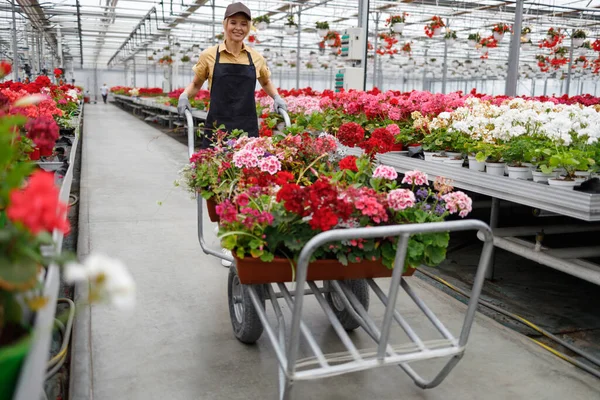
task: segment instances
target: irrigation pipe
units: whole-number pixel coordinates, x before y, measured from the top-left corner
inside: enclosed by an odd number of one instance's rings
[[[75,312],[75,305],[72,300],[64,298],[59,298],[56,303],[65,303],[69,304],[69,313],[66,326],[61,327],[63,332],[61,348],[57,354],[49,360],[45,379],[47,380],[58,372],[66,359],[72,328]],[[60,327],[62,324],[59,320],[55,319],[55,324],[56,322]]]
[[[479,299],[479,304],[520,322],[541,334],[565,347],[589,361],[597,366],[600,366],[600,360],[588,353],[561,339],[524,318],[516,314],[512,313],[484,300]],[[533,338],[528,338],[538,345],[548,351],[562,359],[582,369],[600,379],[600,371],[585,364],[565,354],[560,352]],[[418,271],[428,277],[444,285],[465,297],[470,299],[470,295],[466,292],[443,279],[418,267]]]

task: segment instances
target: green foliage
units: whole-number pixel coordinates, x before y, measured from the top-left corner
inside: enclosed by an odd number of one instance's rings
[[[531,161],[530,157],[533,146],[533,144],[530,137],[526,136],[519,136],[513,138],[507,143],[502,152],[502,159],[511,166],[520,167],[525,162]]]
[[[329,30],[330,28],[328,22],[323,22],[317,21],[315,25],[316,25],[316,29],[322,29]]]

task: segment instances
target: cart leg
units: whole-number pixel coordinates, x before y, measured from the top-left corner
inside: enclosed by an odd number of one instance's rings
[[[432,380],[428,381],[424,379],[415,371],[407,364],[399,364],[399,367],[403,369],[413,380],[415,384],[419,387],[423,389],[428,389],[436,387],[441,384],[451,371],[458,363],[462,357],[464,353],[452,357],[441,370]]]
[[[280,393],[280,399],[283,400],[291,400],[292,398],[292,391],[293,381],[290,380],[286,378],[284,385]]]

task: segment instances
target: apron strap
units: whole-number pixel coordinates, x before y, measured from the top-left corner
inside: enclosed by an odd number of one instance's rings
[[[220,53],[219,49],[220,45],[217,45],[216,48],[216,54],[215,61],[215,65],[218,64],[219,64],[220,57]]]
[[[249,61],[249,65],[252,66],[254,66],[252,58],[249,51],[247,50],[246,50]]]

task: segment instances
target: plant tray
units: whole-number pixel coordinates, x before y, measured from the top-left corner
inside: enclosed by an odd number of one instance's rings
[[[391,277],[393,270],[384,266],[380,260],[373,261],[363,260],[357,263],[349,263],[346,267],[337,260],[317,260],[310,263],[307,272],[307,281],[338,280]],[[284,282],[294,282],[293,275],[292,266],[289,260],[284,258],[276,258],[270,262],[266,262],[251,257],[239,258],[234,254],[239,279],[242,284],[258,284]],[[415,269],[412,268],[404,272],[402,276],[413,276]],[[294,264],[294,271],[296,267]]]

